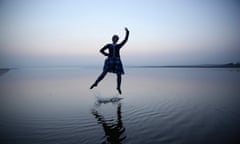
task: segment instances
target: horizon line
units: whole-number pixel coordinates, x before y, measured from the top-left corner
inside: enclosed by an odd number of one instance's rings
[[[240,68],[240,62],[234,63],[230,62],[232,63],[215,64],[187,64],[169,65],[124,65],[124,67],[129,68],[226,68],[224,67]],[[23,66],[5,67],[0,67],[1,70],[6,69],[13,69],[30,68],[75,68],[73,67],[92,68],[101,67],[103,66],[93,65],[52,65],[48,66]]]

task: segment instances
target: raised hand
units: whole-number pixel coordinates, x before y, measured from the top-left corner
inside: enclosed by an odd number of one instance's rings
[[[128,28],[126,27],[125,26],[125,31],[128,32],[129,32]]]

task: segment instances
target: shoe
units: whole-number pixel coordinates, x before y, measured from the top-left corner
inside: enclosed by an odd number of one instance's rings
[[[117,89],[120,95],[122,94],[121,90],[122,89],[118,88]]]
[[[89,88],[92,89],[98,85],[95,83]]]

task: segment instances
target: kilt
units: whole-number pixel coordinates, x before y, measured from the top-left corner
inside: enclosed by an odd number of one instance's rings
[[[110,72],[118,74],[124,74],[124,71],[121,60],[119,57],[108,57],[105,61],[104,65],[103,70],[104,71]]]

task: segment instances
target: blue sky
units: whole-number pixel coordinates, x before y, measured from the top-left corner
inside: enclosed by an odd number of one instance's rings
[[[150,0],[146,1],[140,0],[122,0],[120,1],[108,0],[22,0],[0,0],[0,67],[8,66],[12,67],[25,66],[49,66],[72,65],[102,65],[104,58],[99,52],[99,49],[107,43],[111,42],[111,38],[113,34],[118,34],[121,41],[124,36],[124,27],[128,27],[130,31],[130,35],[129,42],[125,45],[121,51],[122,62],[126,65],[164,65],[187,64],[223,63],[232,62],[239,62],[240,48],[240,3],[236,0]]]

